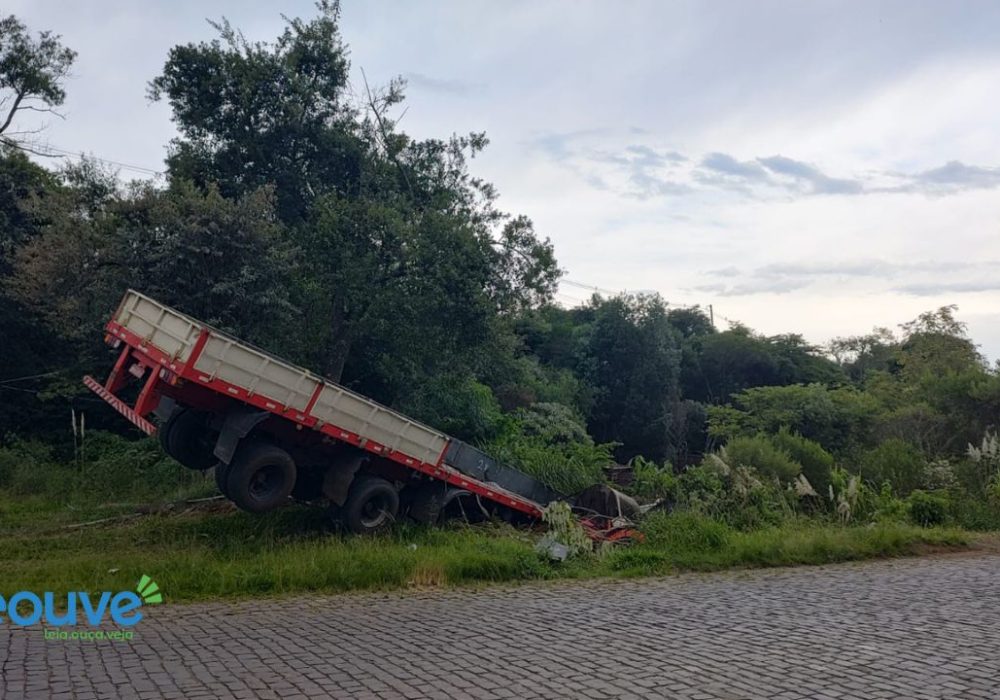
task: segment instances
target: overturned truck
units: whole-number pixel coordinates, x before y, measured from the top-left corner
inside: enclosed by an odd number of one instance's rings
[[[290,499],[332,506],[345,528],[357,533],[378,532],[403,513],[418,522],[431,524],[456,513],[469,518],[496,516],[515,521],[539,518],[548,503],[565,498],[531,476],[501,463],[476,448],[158,302],[129,289],[106,327],[105,342],[120,351],[113,368],[103,384],[88,375],[83,383],[143,432],[158,435],[164,451],[185,467],[214,472],[219,491],[244,510],[261,514],[282,505]],[[611,535],[610,523],[592,518],[583,523],[595,535]]]

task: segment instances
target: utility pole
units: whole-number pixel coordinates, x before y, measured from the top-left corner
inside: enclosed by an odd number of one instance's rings
[[[708,308],[710,316],[710,322],[714,329],[715,326],[714,321],[714,314],[713,305],[709,303]]]

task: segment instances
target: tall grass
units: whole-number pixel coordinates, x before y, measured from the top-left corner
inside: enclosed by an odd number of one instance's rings
[[[65,521],[59,510],[36,513],[32,523],[23,512],[13,525],[5,519],[0,530],[0,590],[102,590],[132,587],[142,573],[155,577],[169,602],[288,594],[311,591],[334,592],[602,576],[631,576],[733,567],[823,563],[876,556],[913,554],[924,544],[961,546],[966,537],[957,531],[899,525],[847,528],[833,526],[787,527],[741,532],[699,515],[654,515],[645,522],[646,543],[559,563],[549,561],[534,551],[536,533],[499,525],[437,529],[400,526],[387,536],[370,538],[344,536],[332,531],[320,512],[312,509],[291,507],[263,516],[224,512],[153,515],[113,525],[67,530],[54,525]],[[9,498],[0,498],[0,508],[10,509]]]

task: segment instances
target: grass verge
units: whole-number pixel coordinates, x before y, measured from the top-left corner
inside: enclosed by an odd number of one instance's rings
[[[19,591],[123,590],[132,588],[141,574],[150,574],[172,602],[287,594],[308,591],[335,592],[568,578],[662,574],[679,571],[824,563],[919,553],[929,547],[961,548],[970,542],[964,531],[893,524],[853,527],[805,523],[749,532],[734,531],[714,521],[692,515],[653,516],[646,521],[647,542],[563,563],[548,562],[533,550],[536,534],[499,525],[435,529],[402,526],[380,538],[345,537],[330,531],[319,511],[292,507],[262,517],[229,511],[145,516],[122,523],[67,530],[64,524],[108,515],[108,509],[66,511],[41,501],[0,499],[0,593]]]

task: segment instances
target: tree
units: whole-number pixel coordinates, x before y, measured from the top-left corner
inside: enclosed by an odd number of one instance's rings
[[[64,343],[26,306],[12,294],[10,278],[17,250],[37,234],[36,218],[29,209],[28,202],[44,200],[49,192],[57,187],[56,179],[50,172],[31,162],[23,152],[8,145],[0,145],[0,382],[0,441],[4,441],[6,434],[51,425],[56,419],[64,423],[65,416],[61,411],[58,418],[39,404],[35,394],[60,366],[67,350]]]
[[[223,197],[241,197],[263,186],[273,188],[278,218],[288,227],[288,241],[300,253],[287,281],[295,304],[307,311],[301,333],[310,340],[299,357],[336,380],[344,380],[389,402],[443,369],[470,374],[483,365],[499,334],[509,333],[509,316],[551,300],[559,274],[550,242],[538,238],[528,218],[508,216],[496,209],[494,187],[469,173],[469,160],[488,144],[484,133],[418,141],[399,130],[391,115],[404,99],[401,79],[381,88],[363,87],[364,102],[359,105],[349,84],[347,51],[339,35],[339,3],[322,0],[318,16],[310,20],[292,19],[274,43],[250,42],[225,21],[216,24],[219,40],[172,48],[163,72],[150,86],[151,97],[169,101],[181,136],[175,139],[168,162],[171,179],[189,179],[203,189],[216,182]]]
[[[55,113],[54,108],[62,104],[66,98],[62,85],[76,56],[76,52],[62,45],[59,36],[47,31],[39,32],[37,39],[31,37],[26,26],[14,16],[10,15],[0,20],[0,142],[7,144],[19,144],[26,135],[36,131],[20,132],[12,130],[16,116],[26,111],[41,113]]]
[[[125,192],[113,189],[100,196],[104,174],[85,165],[72,171],[67,180],[76,182],[45,202],[47,220],[39,235],[19,249],[11,285],[20,299],[34,309],[62,336],[82,344],[96,337],[95,333],[127,288],[133,287],[223,329],[259,343],[279,344],[294,317],[282,283],[283,255],[280,225],[276,222],[272,198],[266,189],[236,200],[227,200],[211,187],[205,194],[181,182],[164,191],[142,183]]]
[[[770,386],[749,388],[733,396],[733,406],[714,406],[709,408],[709,433],[715,437],[726,439],[741,435],[772,434],[786,428],[818,443],[833,454],[844,454],[857,447],[869,444],[871,437],[871,422],[880,410],[878,401],[866,393],[847,387],[830,388],[819,384],[807,385]]]
[[[669,322],[663,301],[657,296],[621,296],[606,300],[595,298],[592,302],[594,317],[584,351],[583,372],[596,393],[587,425],[597,442],[622,442],[617,455],[624,460],[638,454],[659,461],[671,456],[671,436],[676,408],[679,401],[679,370],[680,356],[679,335]]]

